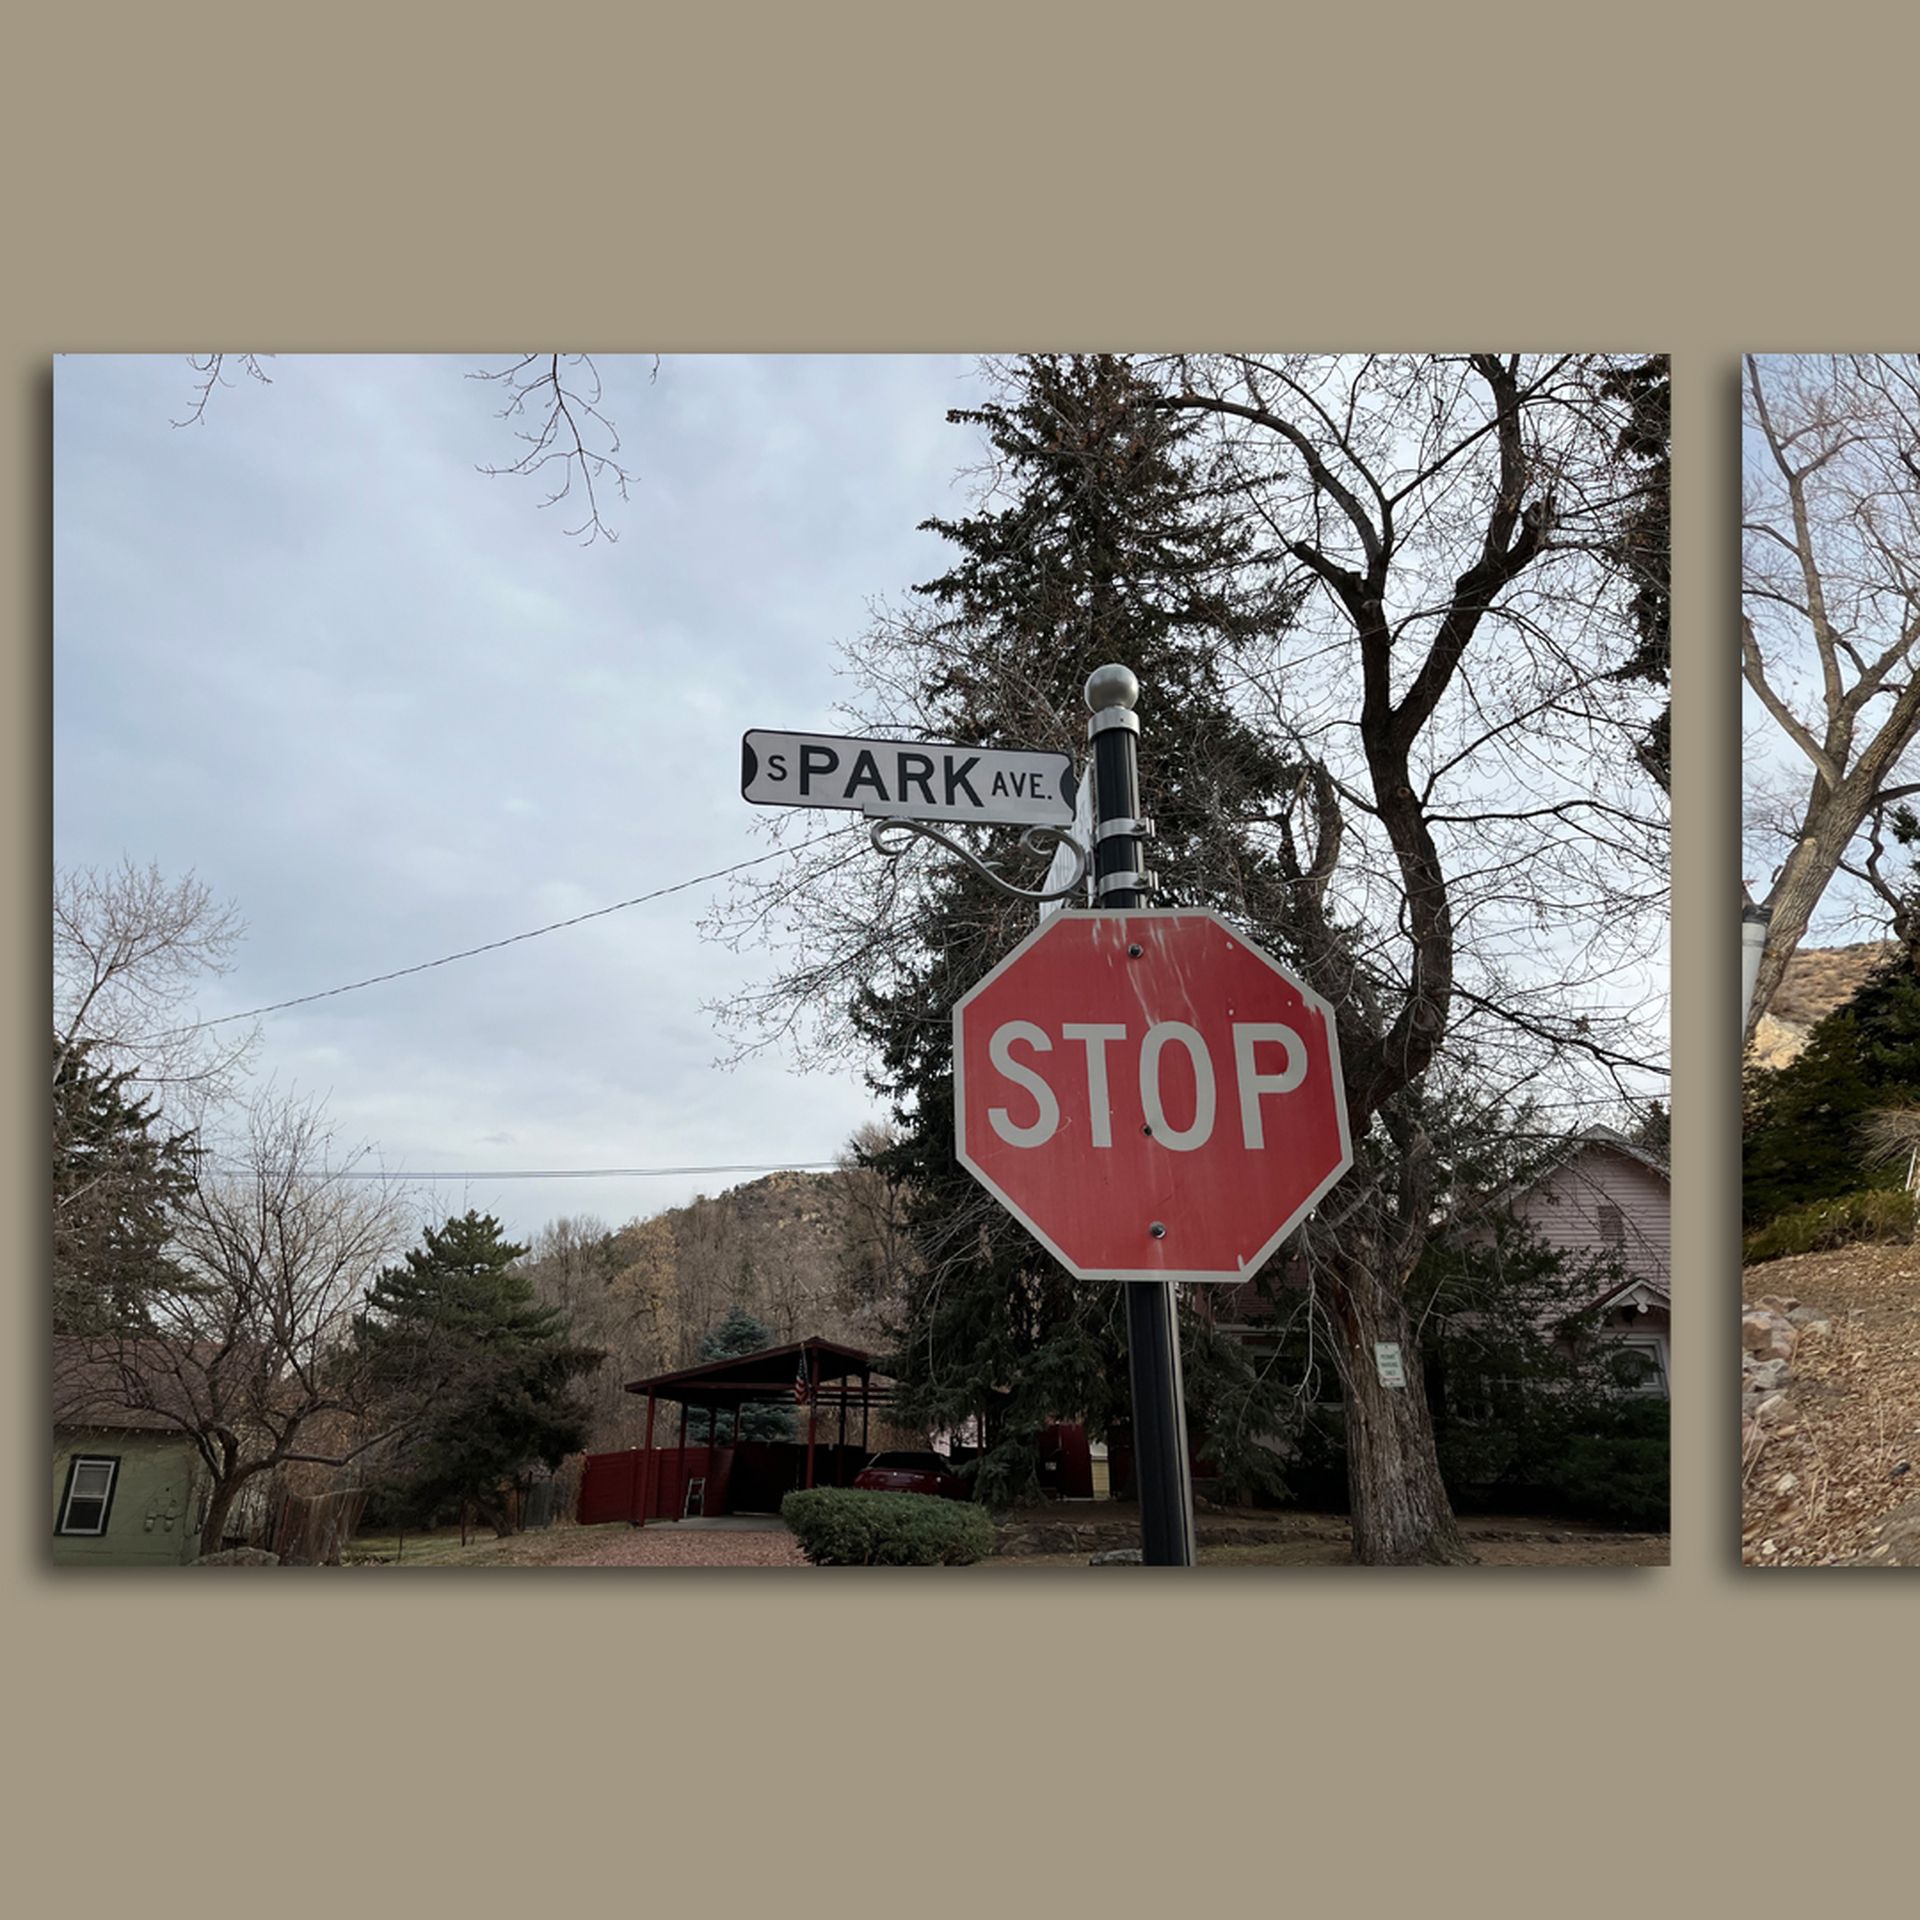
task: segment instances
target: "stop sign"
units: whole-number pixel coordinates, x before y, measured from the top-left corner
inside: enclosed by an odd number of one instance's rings
[[[1054,915],[959,1000],[954,1011],[957,1152],[962,1163],[1076,1276],[1231,1282],[1249,1276],[1351,1165],[1332,1008],[1212,912],[1141,910]]]

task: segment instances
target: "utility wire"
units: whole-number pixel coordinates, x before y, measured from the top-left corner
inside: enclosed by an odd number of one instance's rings
[[[746,870],[818,844],[850,829],[836,828],[813,838],[591,911],[425,962],[369,977],[352,983],[174,1029],[159,1037],[177,1037],[303,1005],[413,975],[571,927],[692,888]]]

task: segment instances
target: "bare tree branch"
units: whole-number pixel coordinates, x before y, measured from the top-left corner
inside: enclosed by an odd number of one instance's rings
[[[602,538],[614,543],[619,536],[603,519],[600,490],[610,483],[624,503],[631,476],[620,461],[621,443],[617,430],[601,409],[603,386],[593,359],[588,355],[524,354],[504,368],[478,370],[468,377],[496,385],[506,396],[498,417],[510,422],[525,451],[509,465],[481,465],[483,474],[538,477],[551,488],[541,506],[553,506],[569,499],[577,482],[585,495],[586,517],[566,531],[587,546]]]

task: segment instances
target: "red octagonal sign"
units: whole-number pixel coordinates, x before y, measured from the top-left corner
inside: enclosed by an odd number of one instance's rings
[[[1329,1005],[1216,915],[1198,910],[1059,913],[1043,924],[955,1005],[956,1136],[960,1161],[1076,1276],[1231,1282],[1249,1277],[1352,1164],[1333,1017]]]

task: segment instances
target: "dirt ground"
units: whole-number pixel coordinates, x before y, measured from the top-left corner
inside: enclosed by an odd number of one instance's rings
[[[1871,1546],[1875,1527],[1920,1489],[1920,1247],[1865,1246],[1774,1261],[1746,1270],[1743,1295],[1750,1303],[1768,1295],[1796,1299],[1831,1316],[1831,1331],[1801,1342],[1793,1357],[1786,1418],[1769,1427],[1765,1444],[1744,1470],[1743,1557],[1749,1565],[1832,1565],[1851,1560]]]
[[[1630,1533],[1547,1519],[1505,1516],[1463,1518],[1458,1524],[1479,1564],[1491,1566],[1665,1566],[1669,1559],[1669,1539],[1665,1533]],[[1237,1513],[1209,1513],[1196,1518],[1199,1566],[1351,1566],[1351,1536],[1343,1516],[1248,1510]],[[1085,1553],[999,1556],[979,1565],[990,1569],[1085,1566]],[[1224,1530],[1237,1536],[1229,1542],[1208,1537]],[[1256,1530],[1267,1537],[1256,1541],[1239,1537]]]
[[[475,1537],[462,1547],[457,1529],[403,1538],[362,1537],[348,1549],[347,1564],[368,1567],[492,1566],[804,1566],[798,1546],[778,1522],[743,1528],[702,1528],[657,1524],[639,1530],[618,1522],[590,1527],[562,1526],[503,1539]],[[1667,1564],[1668,1544],[1665,1534],[1627,1534],[1551,1521],[1468,1518],[1460,1524],[1481,1564],[1507,1566],[1654,1566]],[[1333,1566],[1350,1564],[1350,1542],[1345,1522],[1337,1516],[1260,1513],[1203,1516],[1199,1526],[1201,1566]],[[991,1569],[1086,1567],[1089,1553],[1011,1553],[978,1564]],[[1129,1509],[1097,1505],[1042,1509],[1019,1519],[1058,1526],[1064,1512],[1107,1525],[1125,1525]],[[1230,1541],[1208,1539],[1224,1529],[1236,1536]]]

